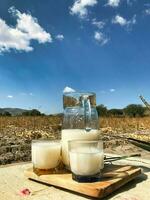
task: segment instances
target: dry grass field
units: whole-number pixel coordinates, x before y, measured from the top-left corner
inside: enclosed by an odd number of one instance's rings
[[[148,142],[150,142],[150,117],[134,118],[124,117],[126,118],[113,118],[110,117],[106,118],[101,118],[100,121],[100,126],[103,133],[108,133],[114,135],[123,135],[127,137],[131,137],[137,139]]]
[[[34,117],[23,117],[19,116],[17,117],[0,117],[0,164],[4,164],[14,162],[22,161],[26,161],[31,159],[30,154],[31,144],[31,140],[34,139],[44,138],[55,139],[60,138],[60,134],[62,122],[62,116],[52,116],[46,117],[48,116]],[[101,129],[100,133],[104,141],[106,152],[126,154],[127,153],[139,152],[143,155],[149,158],[150,157],[149,152],[143,150],[132,145],[128,143],[128,141],[118,137],[129,137],[136,138],[141,140],[150,142],[150,117],[138,118],[113,118],[110,117],[106,118],[100,118],[100,129]]]
[[[109,117],[105,118],[100,118],[100,127],[103,128],[110,127],[114,130],[124,132],[132,132],[146,130],[150,130],[150,117],[146,117],[132,118],[126,117],[118,118],[112,117]]]

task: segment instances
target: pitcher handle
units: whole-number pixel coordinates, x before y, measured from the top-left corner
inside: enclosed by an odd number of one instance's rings
[[[82,103],[84,110],[84,117],[85,129],[86,131],[90,131],[91,129],[91,106],[89,98],[89,96],[85,95],[82,97]]]

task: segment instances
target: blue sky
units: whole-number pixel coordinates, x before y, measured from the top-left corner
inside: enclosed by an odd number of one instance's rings
[[[80,0],[62,0],[44,0],[46,1],[34,0],[21,1],[13,0],[2,0],[0,7],[0,103],[0,107],[37,108],[46,113],[53,113],[62,112],[62,92],[64,87],[68,86],[80,91],[91,91],[96,93],[97,97],[97,104],[103,104],[110,108],[121,108],[131,103],[141,103],[138,97],[139,94],[143,94],[150,102],[150,4],[148,0]]]

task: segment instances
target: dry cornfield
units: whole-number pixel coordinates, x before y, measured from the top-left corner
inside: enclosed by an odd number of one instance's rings
[[[31,159],[30,153],[31,147],[31,140],[36,139],[43,138],[56,139],[60,138],[60,134],[62,122],[62,116],[49,116],[31,117],[27,117],[19,116],[17,117],[0,117],[0,164],[4,164],[14,162],[22,161],[26,161]],[[138,118],[114,118],[108,117],[106,118],[100,118],[100,127],[101,131],[100,132],[103,138],[106,150],[107,148],[109,152],[114,153],[126,153],[130,152],[137,151],[133,146],[129,145],[127,141],[116,137],[122,136],[125,137],[130,137],[141,140],[150,142],[150,117]],[[117,152],[117,148],[119,148]]]
[[[62,123],[62,117],[60,116],[45,116],[29,117],[25,117],[20,116],[16,117],[0,117],[0,131],[10,126],[19,127],[17,128],[22,128],[30,130],[48,130],[52,127],[56,127],[61,125]],[[120,132],[127,133],[131,132],[140,131],[150,130],[150,117],[135,118],[123,117],[104,117],[100,118],[100,128],[104,129],[105,128],[112,129],[113,132],[116,133],[115,132],[119,133]]]
[[[102,132],[115,135],[115,134],[118,135],[118,134],[137,139],[148,142],[150,142],[150,117],[136,118],[127,118],[129,117],[119,118],[109,117],[107,118],[101,118],[100,121],[100,125]]]

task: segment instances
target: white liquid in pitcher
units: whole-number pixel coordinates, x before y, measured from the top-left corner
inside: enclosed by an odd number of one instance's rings
[[[90,175],[94,175],[100,172],[100,170],[103,166],[103,161],[104,157],[103,155],[103,151],[100,150],[94,147],[82,146],[83,147],[78,147],[74,149],[73,148],[69,154],[70,156],[70,164],[71,170],[74,174],[79,175],[87,176]]]
[[[70,140],[98,140],[99,138],[99,134],[98,130],[94,129],[93,128],[90,132],[89,130],[88,132],[83,129],[64,129],[64,131],[63,129],[61,133],[62,145],[62,159],[64,164],[69,167],[69,159],[68,142]]]

